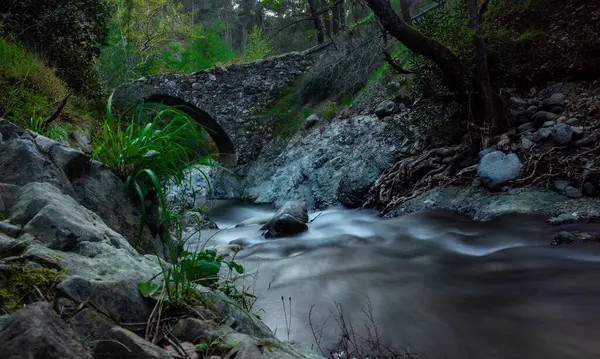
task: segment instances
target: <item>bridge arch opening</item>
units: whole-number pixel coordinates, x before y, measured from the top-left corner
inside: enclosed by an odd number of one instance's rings
[[[188,115],[198,123],[208,129],[208,133],[218,149],[219,161],[222,166],[231,167],[236,164],[236,152],[235,147],[231,139],[224,129],[207,113],[194,105],[177,97],[166,95],[155,94],[145,99],[143,103],[155,103],[173,107]]]

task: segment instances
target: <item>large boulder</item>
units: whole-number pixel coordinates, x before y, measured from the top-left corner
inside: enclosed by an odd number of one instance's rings
[[[133,280],[128,280],[111,282],[105,281],[92,281],[79,277],[74,277],[69,278],[58,285],[57,288],[60,294],[69,298],[77,303],[84,303],[89,304],[94,308],[109,318],[120,324],[133,323],[145,323],[150,315],[154,305],[142,297],[139,291],[137,281]]]
[[[35,359],[91,359],[90,355],[86,352],[80,342],[82,338],[77,338],[73,332],[52,309],[49,303],[34,303],[14,313],[4,322],[0,331],[0,357],[8,359],[18,359],[22,358]]]
[[[92,162],[89,169],[85,175],[78,178],[72,182],[76,200],[89,210],[95,212],[103,220],[106,225],[126,238],[131,243],[136,243],[147,253],[152,253],[151,242],[152,238],[157,234],[157,220],[156,216],[147,217],[142,230],[141,204],[135,202],[126,190],[122,181],[115,175],[97,162]],[[147,209],[147,215],[157,213],[155,209]],[[149,230],[148,223],[153,230]],[[155,207],[157,202],[152,203]]]
[[[479,163],[477,170],[478,176],[481,182],[487,187],[491,189],[498,189],[507,183],[520,177],[523,166],[517,155],[513,153],[506,155],[503,152],[495,151],[484,156]]]
[[[337,191],[337,200],[344,206],[350,208],[360,208],[367,200],[369,195],[369,191],[379,177],[376,170],[369,168],[369,166],[365,166],[358,168],[354,168],[347,171],[341,179]]]
[[[23,225],[25,231],[50,248],[64,251],[68,251],[76,247],[81,242],[94,242],[105,243],[135,253],[128,241],[115,231],[107,227],[98,215],[80,205],[71,197],[63,194],[55,187],[48,183],[29,183],[21,188],[18,193],[18,198],[10,210],[10,219],[12,223]]]
[[[70,182],[63,170],[55,165],[50,159],[40,152],[29,132],[24,132],[20,137],[0,143],[0,182],[14,185],[21,186],[34,182],[44,182],[52,184],[66,194],[73,194],[73,189]]]
[[[265,238],[275,238],[299,233],[307,230],[308,217],[307,204],[303,201],[290,201],[285,203],[271,219],[259,229],[265,232]]]

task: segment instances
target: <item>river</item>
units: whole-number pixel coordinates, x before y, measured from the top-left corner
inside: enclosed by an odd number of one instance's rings
[[[430,358],[600,358],[600,245],[595,243],[550,246],[553,236],[562,229],[600,233],[600,224],[553,226],[545,225],[544,218],[531,216],[508,216],[485,222],[478,222],[457,213],[442,211],[423,212],[392,219],[380,219],[375,212],[334,208],[312,214],[308,232],[292,238],[263,240],[257,226],[233,228],[235,224],[251,217],[274,214],[272,207],[245,205],[234,202],[220,202],[213,205],[210,217],[223,229],[217,233],[203,232],[202,238],[210,237],[215,244],[226,244],[232,241],[245,245],[236,258],[247,268],[243,285],[258,296],[254,309],[279,338],[322,349],[325,354],[340,348],[340,307],[347,328],[352,327],[358,338],[375,338],[384,345],[423,353]],[[364,347],[370,345],[361,339],[355,339]]]

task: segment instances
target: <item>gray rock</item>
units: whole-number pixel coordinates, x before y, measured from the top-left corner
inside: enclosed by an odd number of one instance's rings
[[[35,142],[40,151],[45,154],[48,155],[53,147],[55,146],[59,146],[62,144],[59,142],[44,136],[40,135],[39,135],[35,137]]]
[[[574,223],[580,220],[580,216],[577,215],[572,213],[562,213],[556,217],[552,217],[546,221],[552,225],[561,225],[570,223]]]
[[[295,217],[288,214],[284,214],[273,219],[263,226],[260,230],[266,230],[265,235],[264,233],[265,238],[276,238],[284,236],[292,235],[307,231],[308,227],[305,223],[299,220]]]
[[[564,191],[570,184],[571,183],[567,180],[563,180],[559,179],[554,181],[554,188],[560,192]]]
[[[596,188],[595,188],[594,184],[593,184],[589,182],[585,182],[582,187],[583,193],[587,196],[591,197],[594,196]]]
[[[544,129],[545,128],[551,128],[555,126],[556,124],[556,122],[554,121],[548,121],[543,124]]]
[[[171,359],[173,357],[157,346],[145,340],[133,333],[125,329],[116,327],[108,332],[105,339],[99,342],[94,349],[94,359],[126,359],[130,358],[141,359]]]
[[[50,151],[50,158],[57,167],[61,168],[69,180],[72,181],[80,177],[86,173],[89,167],[91,159],[82,152],[62,145],[53,146]]]
[[[392,115],[397,110],[396,105],[393,101],[389,100],[387,100],[382,102],[376,107],[375,111],[375,115],[379,117],[384,117]]]
[[[0,233],[3,233],[13,238],[15,238],[19,237],[22,233],[22,228],[18,226],[13,225],[6,221],[2,221],[1,223],[0,221]]]
[[[572,127],[566,124],[558,124],[554,129],[553,134],[553,138],[555,142],[559,145],[563,146],[568,144],[572,142],[573,136],[573,131]]]
[[[492,146],[479,152],[478,157],[480,161],[485,155],[486,155],[493,152],[497,151],[497,146],[495,145]]]
[[[126,250],[132,253],[136,253],[127,240],[111,229],[107,227],[99,216],[78,204],[74,199],[61,193],[57,188],[47,183],[31,183],[21,187],[18,200],[10,209],[10,218],[13,223],[24,224],[24,231],[30,234],[50,248],[68,251],[76,247],[79,242],[97,242],[109,244]]]
[[[527,101],[526,101],[519,97],[515,96],[514,96],[509,99],[509,108],[515,110],[521,110],[525,109],[527,105]]]
[[[73,194],[73,189],[65,173],[59,168],[49,159],[39,152],[38,148],[32,140],[26,139],[18,138],[11,141],[5,141],[0,144],[0,170],[0,182],[14,185],[21,186],[34,182],[46,182],[51,184],[66,194]]]
[[[194,343],[203,342],[211,342],[215,339],[214,336],[217,326],[213,321],[202,320],[195,318],[186,318],[178,321],[172,328],[172,332],[175,337],[181,341],[185,341]]]
[[[488,154],[483,157],[478,165],[477,172],[480,180],[485,186],[491,189],[497,189],[510,181],[518,178],[521,174],[522,168],[523,166],[517,155],[513,153],[506,155],[500,151],[496,151]]]
[[[109,319],[109,318],[93,309],[85,307],[82,309],[78,309],[79,305],[73,301],[70,305],[75,305],[75,307],[67,311],[63,307],[62,309],[65,314],[72,316],[68,321],[75,333],[80,338],[87,338],[86,342],[93,342],[104,339],[109,331],[118,325]],[[64,298],[59,298],[59,301],[66,299]]]
[[[10,257],[13,256],[17,256],[24,252],[29,244],[28,242],[16,240],[5,235],[0,232],[0,258]]]
[[[3,358],[12,359],[22,358],[67,359],[87,359],[91,358],[80,343],[81,338],[77,338],[72,331],[51,308],[50,304],[44,303],[34,303],[12,314],[4,323],[0,331],[0,352]]]
[[[237,333],[229,333],[224,337],[223,342],[227,343],[231,346],[236,348],[236,359],[325,359],[321,355],[295,344],[287,343],[272,339],[261,339],[259,340],[248,335]],[[259,348],[266,345],[270,350],[262,350]]]
[[[316,124],[320,122],[321,119],[317,116],[317,115],[313,114],[306,118],[304,125],[303,123],[303,128],[306,130],[311,128],[315,126]]]
[[[572,117],[574,118],[570,118],[565,122],[569,125],[574,126],[581,126],[581,122],[578,118]]]
[[[531,118],[537,128],[542,127],[544,123],[545,123],[549,121],[556,121],[560,116],[551,112],[543,111],[539,111]]]
[[[141,211],[140,204],[135,202],[128,194],[122,181],[115,175],[97,162],[93,162],[85,175],[74,180],[72,184],[77,202],[89,210],[97,214],[108,227],[125,237],[129,242],[138,244],[142,250],[148,253],[152,253],[151,242],[158,229],[151,231],[147,225],[157,227],[156,202],[147,211],[146,225],[142,231],[140,239]]]
[[[90,132],[78,130],[72,133],[72,136],[77,146],[83,153],[88,154],[92,154],[94,150],[94,147],[93,142],[89,133]]]
[[[536,143],[549,138],[553,135],[553,129],[547,128],[541,128],[535,132],[533,136],[532,141]]]
[[[260,216],[258,217],[253,217],[245,220],[239,223],[236,227],[242,227],[256,225],[262,225],[268,222],[273,217],[271,216]]]
[[[81,242],[70,252],[55,251],[42,245],[33,243],[28,247],[23,255],[26,259],[40,263],[46,266],[63,269],[71,275],[99,281],[125,281],[130,280],[147,281],[162,271],[155,256],[148,255],[140,256],[104,243]]]
[[[348,208],[360,208],[368,199],[370,189],[376,181],[378,177],[370,176],[374,171],[363,168],[356,168],[346,172],[340,181],[337,193],[337,199],[342,205]]]
[[[564,107],[566,103],[566,96],[562,93],[554,93],[548,98],[543,101],[543,105],[545,109],[550,109],[557,106],[560,107]]]
[[[582,127],[576,126],[571,126],[571,129],[573,133],[573,140],[578,140],[582,138],[584,134],[584,130]]]
[[[540,109],[536,106],[529,106],[523,113],[523,114],[527,119],[531,119],[539,110]]]
[[[563,191],[564,195],[565,195],[570,198],[580,198],[583,196],[580,190],[571,186],[567,186]]]
[[[534,144],[532,141],[525,137],[521,137],[521,147],[526,150],[528,150],[532,148]]]
[[[289,215],[304,223],[308,223],[309,218],[308,215],[307,205],[305,201],[289,201],[282,205],[274,216],[276,218],[285,214]]]
[[[562,114],[564,112],[564,108],[560,106],[555,106],[553,107],[552,107],[550,111],[553,113],[558,114]]]
[[[141,323],[146,322],[153,308],[153,304],[142,297],[139,291],[137,281],[133,280],[113,282],[98,281],[90,281],[80,277],[72,276],[58,285],[57,288],[60,294],[78,303],[84,303],[88,304],[117,323]]]
[[[517,132],[519,133],[523,133],[529,131],[533,131],[535,130],[535,126],[533,122],[527,122],[529,123],[525,123],[519,126],[518,127]]]

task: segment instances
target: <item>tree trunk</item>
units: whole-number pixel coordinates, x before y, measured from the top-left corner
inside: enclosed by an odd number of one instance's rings
[[[376,16],[387,31],[413,52],[426,57],[433,61],[441,70],[452,88],[459,90],[465,90],[465,85],[464,80],[467,73],[459,58],[446,46],[434,39],[427,37],[415,28],[409,25],[398,16],[393,9],[388,0],[366,0],[367,5],[371,8]]]
[[[340,30],[339,26],[340,22],[340,18],[339,9],[337,5],[332,8],[332,31],[335,36],[339,31]]]
[[[482,20],[479,9],[477,0],[467,0],[467,4],[470,16],[471,26],[475,32],[474,41],[476,68],[476,77],[478,94],[481,100],[482,120],[481,124],[482,134],[482,143],[484,147],[488,147],[492,135],[504,130],[506,126],[505,117],[500,114],[497,105],[502,106],[498,95],[493,91],[490,78],[487,59],[487,54],[483,31],[481,24]]]
[[[412,26],[413,24],[411,16],[410,7],[410,1],[408,0],[400,0],[400,4],[402,16],[403,19],[407,24]]]
[[[415,28],[409,25],[395,13],[388,0],[365,0],[385,29],[412,52],[427,57],[438,66],[448,81],[451,88],[466,95],[467,90],[472,85],[474,89],[474,93],[469,104],[472,116],[472,123],[479,127],[482,137],[475,141],[486,147],[489,143],[493,135],[500,133],[506,126],[505,109],[498,94],[492,90],[487,64],[485,45],[481,28],[479,12],[477,8],[477,0],[468,0],[469,10],[472,15],[473,26],[476,31],[475,40],[477,63],[477,77],[465,68],[458,57],[447,47],[441,43],[424,35]]]
[[[325,35],[323,27],[318,14],[317,6],[315,0],[308,0],[309,9],[311,16],[313,20],[315,30],[317,34],[317,38],[318,44],[320,44],[324,43],[325,39]]]

